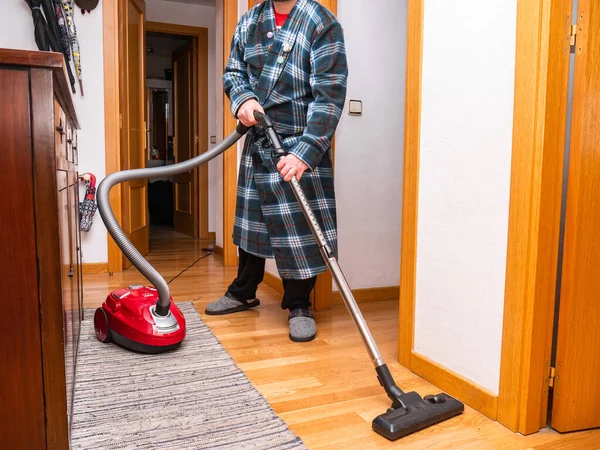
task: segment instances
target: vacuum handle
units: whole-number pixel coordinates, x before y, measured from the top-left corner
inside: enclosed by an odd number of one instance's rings
[[[282,141],[277,133],[274,128],[273,122],[271,120],[268,115],[259,111],[255,110],[253,113],[256,120],[257,120],[258,124],[264,131],[271,144],[272,148],[272,153],[276,158],[280,158],[287,155],[287,152],[284,150]]]

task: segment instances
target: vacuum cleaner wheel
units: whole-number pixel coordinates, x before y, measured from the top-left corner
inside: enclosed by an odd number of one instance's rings
[[[111,342],[111,333],[108,324],[108,319],[106,313],[103,308],[97,308],[94,315],[94,323],[95,333],[97,338],[100,342],[107,343]]]

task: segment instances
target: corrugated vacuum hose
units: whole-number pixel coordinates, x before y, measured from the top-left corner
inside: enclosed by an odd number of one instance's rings
[[[168,166],[127,170],[113,173],[104,178],[98,187],[96,194],[99,213],[108,231],[115,242],[124,254],[140,273],[144,275],[158,291],[159,299],[156,308],[156,314],[160,316],[168,316],[170,304],[170,292],[167,283],[154,267],[144,258],[131,242],[116,220],[109,201],[110,190],[117,184],[134,180],[170,176],[189,171],[215,158],[237,142],[249,129],[240,125],[237,129],[228,136],[217,146],[191,159]]]

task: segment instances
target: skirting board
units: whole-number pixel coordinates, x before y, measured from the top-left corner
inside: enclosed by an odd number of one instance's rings
[[[278,292],[283,294],[284,291],[282,282],[280,278],[270,273],[265,271],[263,282],[267,285],[274,289]]]
[[[355,298],[358,303],[370,302],[388,300],[397,300],[399,297],[399,286],[390,286],[388,287],[374,288],[358,289],[352,290]],[[280,293],[283,293],[283,285],[280,278],[266,271],[263,282]],[[339,292],[334,290],[333,295],[333,304],[343,304],[343,301]]]
[[[216,255],[223,256],[224,252],[223,247],[219,246],[215,244],[213,247],[214,253]]]
[[[357,303],[362,303],[389,300],[398,300],[399,296],[399,286],[388,286],[386,287],[369,288],[359,289],[353,289],[352,292]],[[339,291],[333,291],[333,304],[343,304],[343,300]]]
[[[107,273],[108,271],[108,263],[83,263],[82,266],[82,274],[87,275],[94,274]]]
[[[412,351],[410,370],[432,384],[433,384],[448,394],[458,399],[462,402],[476,410],[482,414],[495,421],[497,417],[497,409],[498,399],[497,395],[483,387],[478,385],[472,381],[416,352]]]

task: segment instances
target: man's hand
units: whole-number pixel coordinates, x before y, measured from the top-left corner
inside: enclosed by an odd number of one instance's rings
[[[264,113],[262,106],[254,99],[250,99],[243,103],[239,109],[237,114],[238,118],[242,124],[248,127],[258,124],[254,117],[254,111],[257,110]]]
[[[284,157],[280,159],[278,163],[277,168],[282,176],[287,183],[295,176],[298,181],[300,180],[303,174],[309,167],[301,160],[293,154],[289,154]]]

